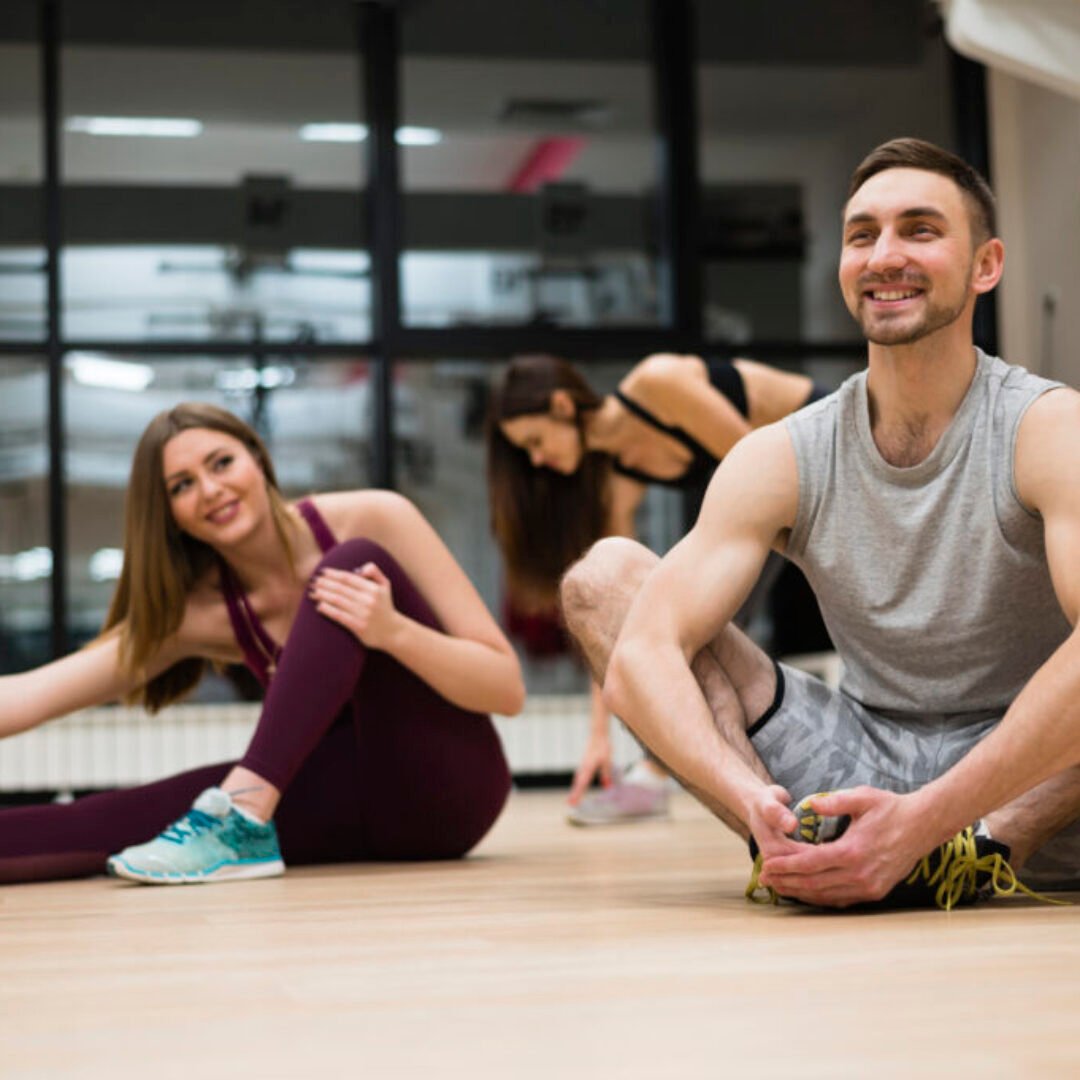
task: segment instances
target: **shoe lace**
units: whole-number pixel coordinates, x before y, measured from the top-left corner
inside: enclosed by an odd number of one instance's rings
[[[771,904],[778,905],[778,896],[773,888],[759,884],[759,878],[763,863],[763,857],[759,853],[755,858],[751,876],[745,891],[745,898],[750,902],[764,905]]]
[[[934,894],[935,902],[940,909],[948,911],[958,903],[982,890],[997,896],[1008,896],[1018,892],[1043,902],[1058,905],[1067,905],[1068,901],[1048,897],[1029,888],[1022,883],[1009,863],[999,852],[979,854],[973,827],[967,827],[940,847],[926,856],[917,865],[904,883],[913,884],[923,877],[929,887],[937,886]],[[980,876],[986,876],[980,885]]]
[[[192,808],[185,816],[166,828],[161,835],[162,839],[178,844],[183,844],[188,838],[197,836],[201,833],[209,831],[220,823],[220,819],[197,809]]]

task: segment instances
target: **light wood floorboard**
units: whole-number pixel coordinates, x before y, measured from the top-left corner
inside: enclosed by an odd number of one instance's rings
[[[749,865],[742,845],[684,795],[677,797],[672,822],[579,831],[564,825],[559,794],[521,792],[475,855],[461,863],[349,866],[295,870],[276,880],[203,887],[145,888],[102,879],[0,888],[0,1078],[153,1076],[160,1077],[717,1077],[1080,1076],[1080,909],[1005,900],[952,913],[824,914],[791,907],[761,908],[741,899]]]

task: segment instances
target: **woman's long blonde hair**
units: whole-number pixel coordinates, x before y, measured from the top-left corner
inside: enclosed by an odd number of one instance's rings
[[[217,556],[211,547],[178,529],[172,514],[163,477],[163,452],[165,444],[183,430],[204,429],[223,432],[243,443],[264,473],[274,527],[292,561],[292,549],[289,539],[289,509],[279,489],[269,451],[254,430],[230,412],[207,403],[183,403],[158,414],[146,428],[135,450],[125,504],[124,557],[121,573],[101,635],[119,633],[121,670],[140,683],[125,699],[154,712],[192,690],[206,672],[206,659],[186,658],[147,682],[141,678],[154,654],[180,626],[190,592],[212,566]]]

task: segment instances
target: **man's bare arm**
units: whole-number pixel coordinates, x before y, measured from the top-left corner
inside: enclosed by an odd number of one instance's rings
[[[1080,540],[1080,393],[1064,390],[1048,393],[1031,406],[1021,425],[1016,448],[1015,479],[1019,498],[1043,518],[1047,556],[1056,595],[1074,631],[1029,681],[994,732],[945,775],[926,789],[926,804],[937,807],[942,829],[947,829],[954,821],[983,816],[1049,777],[1080,762]]]
[[[723,630],[753,586],[770,549],[793,523],[797,499],[797,475],[794,454],[786,428],[776,425],[751,434],[736,446],[712,478],[696,527],[653,569],[630,609],[611,658],[605,682],[605,700],[681,779],[729,809],[762,839],[755,820],[767,786],[724,741],[689,666],[700,650]],[[786,832],[796,824],[790,812],[774,798],[773,825]]]

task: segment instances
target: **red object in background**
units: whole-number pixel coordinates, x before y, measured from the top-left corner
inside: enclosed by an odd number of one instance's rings
[[[547,657],[561,655],[570,651],[570,644],[557,607],[526,611],[516,607],[511,597],[506,596],[503,607],[503,622],[508,634],[518,642],[528,655],[535,657]]]
[[[527,194],[537,191],[543,184],[559,180],[588,142],[587,138],[575,136],[560,136],[540,140],[533,148],[528,156],[508,183],[507,190],[513,193]]]

